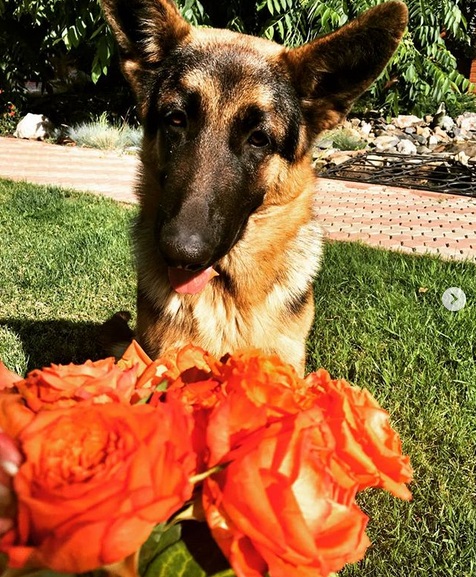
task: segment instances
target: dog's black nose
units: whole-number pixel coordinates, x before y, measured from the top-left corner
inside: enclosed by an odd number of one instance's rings
[[[197,272],[208,267],[212,264],[214,248],[208,240],[198,233],[190,233],[178,231],[174,231],[171,227],[164,226],[160,232],[159,237],[159,250],[167,265],[174,268],[181,268],[193,272]]]

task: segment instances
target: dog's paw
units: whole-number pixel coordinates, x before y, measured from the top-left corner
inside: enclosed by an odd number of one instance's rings
[[[99,342],[104,352],[108,356],[113,356],[117,359],[121,358],[134,337],[134,331],[130,328],[128,323],[131,319],[131,315],[129,311],[118,311],[99,328]]]

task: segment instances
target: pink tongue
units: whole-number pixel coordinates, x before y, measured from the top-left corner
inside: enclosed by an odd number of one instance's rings
[[[177,293],[184,294],[196,294],[203,290],[210,279],[214,276],[214,272],[212,266],[199,272],[192,272],[182,269],[169,267],[168,272],[169,280],[172,287]]]

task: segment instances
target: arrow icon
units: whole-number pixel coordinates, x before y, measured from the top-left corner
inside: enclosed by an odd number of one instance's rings
[[[466,304],[466,296],[464,292],[461,288],[457,287],[451,287],[444,292],[442,296],[442,302],[445,307],[452,312],[456,312],[464,308]]]

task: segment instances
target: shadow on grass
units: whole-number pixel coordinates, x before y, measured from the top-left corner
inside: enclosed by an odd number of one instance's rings
[[[104,356],[104,352],[101,348],[98,337],[101,324],[86,322],[76,322],[65,320],[38,321],[8,318],[0,318],[0,326],[14,332],[22,342],[24,352],[28,360],[27,367],[28,371],[55,363],[57,364],[82,363],[88,359],[96,360]]]

